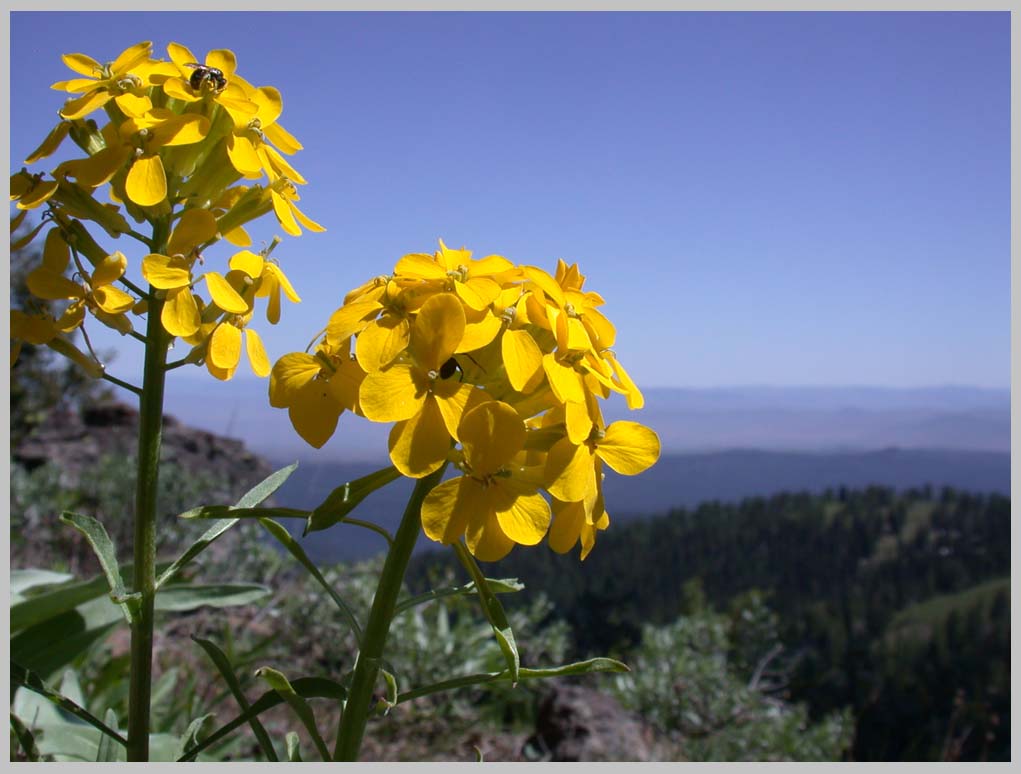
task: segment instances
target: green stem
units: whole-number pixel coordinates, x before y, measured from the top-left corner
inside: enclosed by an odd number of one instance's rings
[[[149,757],[150,706],[151,696],[154,617],[154,604],[156,589],[156,535],[157,493],[165,382],[165,364],[169,341],[161,322],[162,300],[157,299],[155,289],[150,287],[151,299],[147,315],[146,346],[140,408],[134,535],[134,591],[141,595],[139,612],[131,627],[129,707],[127,757],[128,761],[147,761]],[[159,252],[164,252],[169,233],[169,217],[155,222],[152,242]]]
[[[421,529],[421,506],[427,494],[441,480],[446,464],[441,468],[418,481],[409,500],[385,562],[362,639],[362,646],[357,659],[349,692],[342,715],[333,758],[338,761],[357,761],[368,717],[373,708],[372,698],[398,595],[402,587],[406,568]]]

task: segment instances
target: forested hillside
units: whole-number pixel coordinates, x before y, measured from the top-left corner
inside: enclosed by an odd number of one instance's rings
[[[778,617],[791,671],[791,699],[808,702],[814,716],[845,706],[852,706],[858,727],[852,756],[857,760],[1009,759],[1009,635],[1010,503],[1007,497],[921,489],[898,494],[884,487],[748,499],[738,504],[711,503],[609,528],[582,566],[576,555],[560,556],[548,551],[518,551],[486,571],[492,577],[518,576],[534,593],[541,589],[573,630],[576,654],[612,653],[624,657],[639,642],[643,623],[666,624],[684,613],[693,593],[720,608],[745,591],[761,589]],[[424,555],[413,568],[413,577],[422,578],[431,564],[447,562],[445,554]]]

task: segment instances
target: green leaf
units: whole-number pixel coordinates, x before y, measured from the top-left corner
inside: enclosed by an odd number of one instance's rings
[[[187,564],[239,521],[238,517],[221,519],[214,524],[187,549],[156,581],[157,590],[181,570]],[[268,498],[282,485],[298,466],[296,462],[273,473],[242,496],[232,508],[237,509],[253,508]]]
[[[10,607],[10,629],[11,633],[25,629],[74,609],[83,603],[106,595],[110,589],[106,577],[98,576],[93,579],[66,584],[23,597],[21,601]]]
[[[231,584],[201,584],[173,585],[164,588],[155,600],[155,610],[166,612],[178,612],[194,610],[202,606],[221,608],[249,604],[257,601],[272,593],[269,588],[261,584],[243,583]]]
[[[26,597],[28,590],[35,588],[63,584],[73,579],[73,575],[34,568],[12,569],[10,573],[10,602],[12,606],[22,601]]]
[[[105,636],[115,627],[125,622],[122,610],[102,592],[99,597],[20,631],[10,639],[10,654],[11,658],[46,679],[81,655],[91,645]],[[105,590],[106,580],[99,578]]]
[[[410,598],[404,599],[395,606],[394,615],[418,605],[448,597],[475,594],[477,590],[474,581],[462,586],[450,587],[426,592]],[[515,578],[507,579],[494,579],[486,578],[486,582],[491,592],[495,594],[508,593],[514,593],[522,590],[526,587]]]
[[[119,759],[119,754],[125,748],[118,748],[114,746],[114,740],[106,735],[102,735],[99,740],[96,762],[113,762]],[[117,716],[113,709],[107,709],[105,717],[106,724],[112,729],[118,729]]]
[[[10,725],[27,759],[32,762],[40,761],[41,757],[40,753],[36,744],[34,736],[29,728],[12,712],[10,714]]]
[[[248,710],[226,724],[179,758],[179,762],[190,761],[203,750],[214,744],[253,718],[274,707],[284,703],[285,699],[275,690],[269,690],[257,699]],[[338,700],[345,700],[348,692],[340,683],[326,678],[316,677],[295,678],[290,684],[294,692],[302,698],[328,698]]]
[[[93,517],[64,511],[60,518],[61,522],[73,527],[83,535],[92,548],[98,559],[109,584],[111,597],[116,603],[120,604],[129,623],[136,617],[137,605],[140,598],[139,594],[128,594],[123,582],[116,556],[116,549],[102,524]]]
[[[215,715],[210,714],[205,714],[191,721],[184,734],[180,739],[177,749],[175,757],[179,757],[185,753],[189,748],[197,746],[203,737],[207,735],[208,729]]]
[[[386,669],[380,668],[380,672],[387,686],[387,692],[385,697],[381,698],[377,706],[377,710],[383,715],[388,714],[391,709],[396,705],[398,697],[398,691],[396,679],[392,672]]]
[[[318,731],[312,709],[304,699],[298,695],[285,676],[280,672],[269,667],[261,667],[255,674],[265,680],[288,704],[303,723],[324,762],[330,761],[330,755],[325,743]]]
[[[355,480],[348,482],[333,490],[321,504],[314,509],[308,517],[304,535],[325,529],[344,520],[347,515],[371,493],[400,477],[399,471],[392,466],[385,468]]]
[[[295,557],[329,595],[336,605],[352,630],[359,648],[361,647],[362,630],[353,612],[328,582],[298,543],[283,526],[269,519],[259,519],[260,524]]]
[[[521,668],[518,673],[518,680],[535,680],[602,672],[627,672],[631,670],[623,663],[609,658],[599,657],[558,667],[537,669]],[[498,672],[480,673],[455,678],[408,691],[398,696],[398,704],[435,693],[477,685],[503,681],[509,681],[513,678],[509,669]]]
[[[286,750],[288,762],[302,762],[300,751],[300,741],[297,732],[288,732],[286,735]]]
[[[261,482],[257,484],[238,500],[235,507],[248,508],[259,505],[279,489],[296,469],[300,463],[296,462],[274,472]]]
[[[234,506],[220,505],[194,507],[178,516],[183,519],[212,519],[235,518],[261,518],[266,517],[307,519],[309,515],[308,511],[287,508],[269,507],[265,508],[259,507],[238,508]]]
[[[200,646],[211,659],[225,681],[243,713],[250,709],[250,705],[227,657],[213,642],[193,636],[192,640]],[[278,757],[268,734],[258,718],[252,717],[248,722],[268,761],[278,762]],[[188,748],[184,747],[181,754]]]
[[[520,659],[513,632],[502,605],[489,586],[486,579],[463,543],[456,541],[453,546],[459,559],[472,577],[478,592],[483,611],[492,628],[498,643],[507,663],[512,685],[517,684],[520,668]]]
[[[10,678],[12,682],[42,696],[60,708],[91,725],[103,733],[126,746],[127,740],[116,731],[95,717],[85,709],[66,697],[49,688],[38,675],[12,660],[10,664]]]

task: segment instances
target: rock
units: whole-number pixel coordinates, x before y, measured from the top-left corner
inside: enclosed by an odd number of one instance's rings
[[[529,742],[531,746],[545,752],[552,761],[594,762],[599,761],[646,761],[655,760],[652,753],[653,731],[624,709],[612,698],[584,686],[553,683],[551,691],[541,700],[536,725],[536,732]]]
[[[80,414],[69,411],[54,412],[24,441],[11,452],[12,461],[30,470],[49,461],[59,467],[66,484],[73,486],[83,471],[105,456],[133,458],[136,454],[139,416],[137,410],[120,402],[110,401],[85,408]],[[242,442],[183,425],[173,417],[165,416],[163,422],[161,460],[212,480],[213,491],[207,492],[210,503],[228,503],[273,472],[268,462],[247,450]]]

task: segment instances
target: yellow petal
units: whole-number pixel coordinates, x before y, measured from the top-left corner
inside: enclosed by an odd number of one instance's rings
[[[464,448],[465,455],[475,475],[486,475],[495,473],[509,462],[523,448],[526,430],[524,423],[514,408],[501,401],[487,401],[465,413],[458,430],[460,440]]]
[[[44,246],[42,261],[42,266],[57,274],[63,274],[70,262],[70,250],[61,233],[59,227],[54,227],[47,234]]]
[[[208,210],[192,208],[185,211],[175,226],[171,234],[167,250],[170,255],[189,255],[194,248],[215,238],[217,231],[216,217]]]
[[[300,389],[288,411],[291,422],[296,431],[307,443],[316,448],[320,448],[334,435],[342,408],[333,398],[322,379],[308,382]]]
[[[426,399],[428,383],[413,371],[411,367],[405,364],[396,364],[385,370],[367,374],[359,390],[359,401],[364,415],[372,421],[383,422],[398,421],[409,419],[420,411]]]
[[[30,154],[25,160],[24,164],[31,164],[36,162],[51,155],[57,150],[61,143],[68,134],[72,124],[68,121],[61,121],[49,133],[37,149]]]
[[[59,273],[50,270],[44,266],[40,266],[28,274],[26,281],[29,291],[38,298],[48,300],[56,300],[76,298],[82,297],[83,293],[81,286]]]
[[[556,303],[561,309],[566,303],[562,288],[548,273],[538,267],[530,266],[522,266],[521,269],[523,275],[529,280],[534,283]]]
[[[553,520],[549,530],[549,545],[551,549],[560,554],[568,553],[574,546],[578,540],[585,522],[583,504],[579,502],[566,502],[554,499],[552,505]]]
[[[115,287],[107,285],[95,288],[93,292],[93,297],[99,307],[105,312],[111,315],[120,315],[130,310],[134,306],[135,300],[131,295]],[[122,327],[125,323],[117,322],[114,327]]]
[[[481,561],[490,562],[497,561],[505,557],[513,548],[515,544],[502,530],[496,516],[491,510],[474,518],[469,524],[466,533],[466,544],[473,555]]]
[[[66,54],[61,56],[62,61],[68,68],[81,75],[97,78],[102,70],[102,65],[94,59],[84,54],[78,53]]]
[[[225,77],[229,79],[234,75],[237,65],[235,53],[230,50],[226,49],[216,49],[208,51],[205,61],[206,66],[213,67],[221,70]]]
[[[544,498],[533,490],[529,492],[513,492],[514,485],[512,480],[501,480],[494,485],[495,493],[493,497],[494,509],[502,532],[516,543],[524,545],[534,545],[539,543],[547,533],[551,518],[550,507]]]
[[[294,303],[300,303],[301,299],[296,292],[288,279],[280,267],[273,263],[268,263],[266,269],[274,278],[276,278],[288,299]]]
[[[580,445],[588,439],[593,426],[593,422],[586,403],[566,402],[564,406],[565,410],[565,422],[569,439],[573,444]]]
[[[537,386],[544,376],[543,361],[543,354],[533,338],[526,330],[508,330],[504,331],[501,343],[501,350],[504,364],[509,381],[515,390],[521,392],[529,392]]]
[[[581,318],[596,351],[601,351],[613,346],[615,342],[616,331],[612,323],[597,309],[590,308],[585,310]]]
[[[149,58],[152,52],[152,45],[151,41],[143,41],[132,46],[124,50],[115,60],[112,64],[110,70],[116,75],[121,75],[126,73]]]
[[[435,400],[431,398],[427,398],[421,411],[410,419],[396,423],[391,430],[388,443],[390,458],[395,467],[404,475],[413,478],[421,478],[438,469],[443,465],[451,448],[451,442]]]
[[[285,232],[293,236],[300,236],[302,232],[296,221],[289,202],[275,190],[271,190],[271,196],[273,208],[276,215],[281,226]]]
[[[265,137],[277,147],[282,152],[289,155],[293,154],[303,149],[302,144],[288,132],[279,123],[273,123],[272,125],[263,127]]]
[[[465,325],[465,316],[460,302],[451,294],[443,293],[432,296],[422,306],[415,320],[411,340],[411,349],[417,363],[426,371],[438,371],[445,362],[453,355],[463,336]]]
[[[18,198],[17,208],[21,210],[27,210],[36,208],[47,201],[57,192],[59,185],[58,181],[54,180],[48,181],[41,181],[30,190]]]
[[[149,98],[143,95],[136,95],[129,92],[119,95],[114,98],[117,105],[126,116],[131,117],[142,117],[152,109],[152,104]]]
[[[650,467],[658,460],[660,453],[660,442],[657,434],[649,428],[636,422],[626,421],[613,422],[606,430],[605,437],[597,441],[596,454],[615,471],[623,475],[637,475]]]
[[[594,455],[587,445],[574,445],[568,438],[564,438],[553,445],[547,457],[545,476],[549,483],[546,488],[552,496],[563,501],[574,502],[581,501],[595,491],[596,483]]]
[[[354,412],[361,412],[359,400],[359,392],[366,373],[359,367],[356,361],[348,360],[340,365],[330,377],[327,383],[331,394],[338,403],[343,407]]]
[[[459,429],[462,418],[465,413],[492,398],[483,390],[478,388],[473,385],[456,382],[452,378],[444,381],[436,382],[433,387],[433,392],[444,421],[447,432],[456,439],[460,440]]]
[[[107,285],[119,279],[125,273],[127,266],[127,260],[123,253],[118,251],[106,257],[96,265],[91,278],[91,285],[95,288],[101,286]]]
[[[454,353],[471,352],[487,345],[494,340],[504,326],[502,320],[487,311],[478,322],[467,322],[462,339]]]
[[[227,369],[235,368],[240,361],[242,341],[242,333],[240,329],[228,323],[221,323],[214,330],[210,338],[207,357],[215,365],[220,368]]]
[[[263,257],[247,250],[236,253],[229,261],[229,265],[232,270],[242,271],[250,277],[254,279],[261,278],[265,264]]]
[[[327,329],[327,336],[329,341],[336,346],[342,341],[363,330],[375,317],[381,308],[381,304],[375,300],[366,300],[347,304],[336,310],[328,320]]]
[[[174,146],[191,144],[202,141],[208,134],[210,126],[209,119],[202,115],[189,113],[182,115],[173,115],[155,125],[152,129],[153,138],[152,142],[157,146]]]
[[[236,247],[246,247],[251,246],[252,242],[250,235],[245,231],[243,227],[238,226],[222,234],[223,238],[228,242]]]
[[[70,120],[81,118],[106,104],[113,97],[107,90],[95,90],[75,99],[68,100],[58,114],[63,118]]]
[[[166,178],[162,162],[158,155],[137,157],[132,165],[128,173],[125,183],[125,189],[128,196],[131,201],[141,206],[153,206],[165,200],[167,195]]]
[[[249,310],[249,305],[226,280],[222,275],[216,272],[207,272],[204,276],[213,302],[224,311],[236,314],[243,314]]]
[[[560,363],[552,353],[543,356],[543,367],[552,389],[558,400],[562,402],[585,402],[585,389],[581,374],[572,367]]]
[[[261,338],[253,329],[245,328],[245,340],[247,355],[253,371],[257,377],[263,378],[269,375],[271,371],[270,364]]]
[[[644,407],[644,397],[640,390],[633,381],[628,373],[617,359],[615,355],[612,351],[606,351],[605,356],[610,362],[622,387],[624,388],[626,396],[628,408],[632,410],[640,409]]]
[[[145,280],[154,287],[160,289],[170,289],[179,288],[189,285],[191,281],[190,265],[187,260],[154,253],[144,257],[142,263],[142,274]]]
[[[446,269],[430,255],[422,254],[409,254],[402,257],[396,264],[394,272],[397,275],[434,280],[447,278]]]
[[[246,177],[252,179],[261,177],[263,172],[260,158],[253,144],[247,137],[232,134],[227,137],[226,146],[229,159],[236,170]]]
[[[195,94],[185,80],[181,78],[170,78],[163,83],[163,89],[167,96],[173,99],[188,103],[201,101],[202,97]]]
[[[472,515],[486,507],[486,495],[482,486],[471,478],[459,477],[441,483],[430,491],[423,502],[421,510],[421,516],[423,531],[431,540],[445,544],[452,544],[464,534]]]
[[[371,323],[358,334],[356,354],[359,365],[368,373],[381,370],[391,363],[407,348],[410,337],[410,325],[405,318],[389,314],[385,314]]]
[[[13,308],[10,312],[10,336],[15,339],[35,345],[43,345],[57,335],[57,331],[52,320],[48,318],[36,315],[30,315]]]
[[[192,335],[200,329],[201,323],[201,316],[196,300],[189,287],[185,286],[171,291],[168,294],[161,313],[161,320],[166,331],[174,336],[187,337]]]
[[[296,218],[304,227],[313,232],[318,233],[324,232],[327,230],[323,226],[309,218],[299,209],[292,204],[291,207]]]
[[[302,185],[307,183],[304,177],[286,161],[276,149],[266,143],[260,143],[256,150],[259,156],[263,169],[273,170],[275,174],[271,174],[270,178],[285,177],[294,183]]]
[[[193,52],[185,46],[172,41],[167,47],[167,52],[174,64],[178,66],[184,73],[188,72],[187,64],[199,64],[199,61]]]
[[[322,366],[315,357],[306,353],[290,353],[280,358],[274,365],[270,374],[269,391],[269,399],[270,405],[276,408],[284,408],[293,404],[302,388],[319,374]]]

